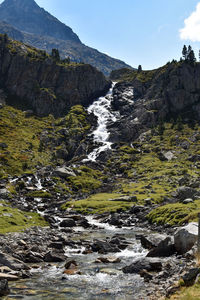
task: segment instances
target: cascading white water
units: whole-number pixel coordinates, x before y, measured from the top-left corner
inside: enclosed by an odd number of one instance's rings
[[[101,146],[95,149],[89,154],[87,159],[84,161],[96,161],[96,160],[100,153],[106,150],[111,148],[112,143],[110,142],[109,141],[109,133],[107,127],[108,122],[116,122],[118,117],[118,113],[116,112],[111,111],[111,102],[113,98],[112,93],[114,87],[116,83],[113,83],[112,86],[108,92],[106,96],[101,97],[94,102],[93,103],[93,104],[89,106],[88,111],[89,113],[93,113],[97,118],[97,124],[98,122],[97,128],[92,134],[94,137],[94,142],[103,144]]]

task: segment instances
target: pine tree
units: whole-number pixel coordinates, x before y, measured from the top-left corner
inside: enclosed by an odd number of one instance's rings
[[[188,55],[188,58],[189,62],[194,63],[196,60],[195,55],[193,50],[191,50]]]
[[[183,57],[186,61],[187,58],[187,55],[188,51],[186,45],[184,45],[182,52]]]
[[[138,72],[139,74],[142,70],[142,66],[140,64],[138,67]]]
[[[52,53],[51,54],[52,58],[56,61],[60,61],[60,57],[59,50],[57,49],[52,49]]]

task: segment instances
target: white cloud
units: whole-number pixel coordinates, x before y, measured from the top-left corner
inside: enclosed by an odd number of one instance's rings
[[[197,5],[196,9],[188,18],[184,20],[184,24],[185,24],[184,28],[180,29],[179,34],[180,32],[180,38],[183,40],[189,40],[195,42],[200,41],[200,1]]]

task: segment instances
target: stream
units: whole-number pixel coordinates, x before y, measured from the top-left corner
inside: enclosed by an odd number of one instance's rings
[[[80,227],[75,228],[72,239],[76,242],[76,248],[66,247],[65,250],[66,260],[75,260],[81,273],[78,275],[69,275],[63,274],[64,268],[64,264],[58,264],[40,265],[40,268],[31,270],[33,276],[29,279],[21,280],[10,285],[11,289],[11,293],[8,299],[42,300],[44,299],[51,300],[55,299],[62,300],[68,299],[91,300],[98,299],[120,300],[124,299],[127,300],[140,299],[141,291],[145,285],[143,280],[139,275],[125,274],[120,270],[126,265],[131,264],[133,260],[146,255],[146,251],[141,247],[140,242],[136,240],[136,234],[144,233],[144,230],[138,229],[133,227],[125,228],[119,228],[98,222],[92,217],[87,217],[89,223],[98,227],[98,229],[84,229]],[[79,245],[79,240],[87,240],[92,243],[95,240],[104,240],[112,237],[125,238],[129,245],[126,249],[116,253],[111,253],[104,255],[95,252],[85,255],[84,253],[84,247]],[[99,263],[95,262],[98,257],[108,257],[119,261],[116,263]]]
[[[10,284],[11,292],[8,299],[41,300],[63,300],[67,299],[92,300],[126,300],[141,299],[142,290],[146,288],[144,281],[139,275],[125,274],[122,272],[122,268],[132,263],[134,260],[145,256],[147,252],[142,247],[140,241],[136,240],[136,235],[147,232],[145,230],[133,227],[124,227],[120,228],[98,221],[93,217],[88,216],[87,221],[92,227],[85,229],[81,227],[75,227],[69,235],[69,239],[74,241],[74,248],[68,246],[64,248],[66,260],[74,260],[77,264],[78,274],[64,274],[65,268],[63,263],[48,264],[42,263],[35,267],[31,265],[32,278],[22,280]],[[92,134],[96,147],[88,156],[85,161],[95,161],[101,152],[111,148],[112,143],[109,140],[109,133],[106,126],[110,122],[115,122],[118,118],[118,113],[111,111],[112,92],[115,85],[114,82],[107,95],[96,100],[88,109],[88,113],[93,113],[97,118],[97,127]],[[118,238],[126,244],[123,250],[116,250],[119,252],[110,253],[103,255],[96,252],[84,254],[85,249],[80,240],[88,241],[88,244],[92,244],[97,240],[104,241]],[[41,181],[36,175],[34,179],[38,190],[42,189]],[[97,262],[97,258],[107,258],[113,262],[106,263],[101,261]],[[41,213],[39,210],[40,206],[40,199],[35,199],[37,211]],[[28,183],[32,183],[31,176]],[[61,221],[58,215],[57,221]]]

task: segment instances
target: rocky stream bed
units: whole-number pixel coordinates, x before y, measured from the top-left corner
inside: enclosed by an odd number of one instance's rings
[[[57,222],[46,228],[34,227],[19,233],[12,233],[0,236],[1,253],[0,258],[0,275],[1,279],[0,291],[2,296],[8,294],[4,299],[108,299],[158,299],[163,296],[169,295],[173,285],[186,273],[185,281],[192,280],[198,275],[198,269],[193,269],[195,265],[194,255],[196,236],[194,238],[195,223],[192,228],[179,230],[179,234],[175,234],[175,239],[165,233],[156,233],[144,226],[137,226],[130,222],[129,226],[125,225],[123,213],[113,215],[86,217],[72,213],[65,219],[57,217]],[[184,241],[186,234],[190,242],[185,249],[179,247]],[[111,225],[115,217],[121,225]],[[191,269],[193,270],[192,279],[190,277]],[[9,280],[9,288],[6,284]]]

